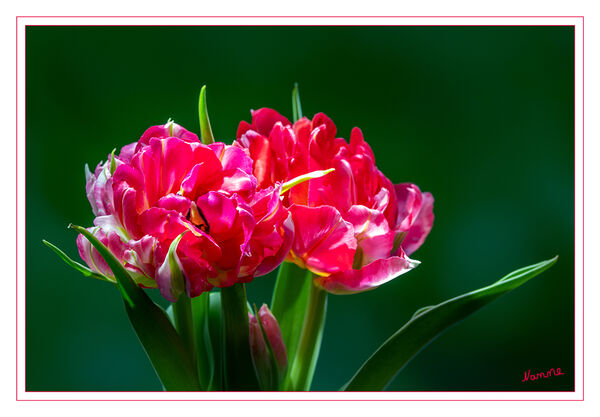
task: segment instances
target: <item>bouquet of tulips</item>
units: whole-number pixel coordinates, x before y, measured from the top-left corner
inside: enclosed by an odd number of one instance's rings
[[[44,242],[71,266],[87,276],[113,283],[123,298],[125,310],[165,390],[301,391],[310,389],[321,344],[328,296],[369,291],[419,266],[419,261],[411,258],[430,232],[434,223],[433,196],[411,183],[394,184],[376,167],[374,154],[358,128],[352,129],[349,142],[338,136],[334,122],[321,112],[310,119],[303,117],[297,87],[292,93],[293,123],[273,109],[263,108],[252,112],[252,122],[241,121],[232,145],[214,141],[207,111],[204,86],[199,97],[200,137],[173,122],[148,128],[139,140],[111,153],[92,173],[86,166],[86,193],[95,216],[94,227],[69,226],[78,232],[77,245],[86,266],[72,259],[54,245]],[[512,272],[494,284],[419,310],[367,360],[342,390],[382,390],[414,355],[445,329],[551,266],[555,258]],[[245,285],[279,267],[272,298],[259,309],[247,303]],[[157,288],[170,305],[165,311],[151,300],[143,288]]]

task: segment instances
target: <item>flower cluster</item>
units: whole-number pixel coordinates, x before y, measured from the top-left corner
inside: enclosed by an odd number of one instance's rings
[[[149,128],[137,142],[125,146],[118,155],[113,154],[92,173],[87,170],[86,192],[96,218],[90,231],[121,261],[140,285],[159,288],[165,298],[174,302],[184,289],[191,298],[216,287],[227,287],[239,282],[248,282],[275,269],[284,259],[314,272],[314,283],[328,292],[343,294],[359,292],[374,288],[412,269],[420,262],[408,258],[424,241],[433,225],[433,196],[429,193],[422,193],[415,184],[394,184],[375,166],[375,158],[360,129],[352,129],[349,143],[338,137],[334,123],[321,112],[312,119],[302,118],[293,124],[274,110],[264,108],[252,112],[252,123],[241,122],[233,146],[222,143],[202,144],[196,135],[173,123]],[[79,254],[93,270],[112,280],[112,272],[98,253],[81,234],[78,239]],[[283,184],[303,175],[333,168],[333,173],[283,189]],[[169,263],[170,247],[175,265],[185,280],[180,282]]]

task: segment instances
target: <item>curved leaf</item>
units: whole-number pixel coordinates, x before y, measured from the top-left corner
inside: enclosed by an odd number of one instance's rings
[[[363,365],[343,389],[351,391],[366,390],[383,390],[408,361],[446,329],[462,320],[502,295],[518,287],[527,281],[550,267],[557,261],[558,257],[551,259],[513,271],[492,285],[467,293],[434,306],[425,307],[418,310],[408,322],[383,344],[379,348]]]
[[[87,277],[91,277],[97,279],[115,284],[107,277],[94,271],[80,263],[73,260],[64,252],[60,248],[45,240],[41,240],[44,244],[55,252],[65,263],[74,269],[78,271]]]
[[[148,296],[133,280],[121,262],[95,237],[89,231],[82,227],[70,224],[69,227],[84,235],[98,251],[111,269],[117,281],[118,287],[125,302],[125,307],[131,323],[151,362],[158,376],[166,389],[170,391],[201,390],[198,380],[196,367],[187,348],[164,311],[151,300]]]

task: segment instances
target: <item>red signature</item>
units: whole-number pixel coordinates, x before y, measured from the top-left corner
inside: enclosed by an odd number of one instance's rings
[[[533,374],[531,374],[531,370],[527,370],[524,375],[524,379],[520,382],[533,381],[541,379],[549,378],[553,376],[565,375],[565,374],[561,372],[561,368],[556,368],[556,370],[552,368],[545,372],[540,372]]]

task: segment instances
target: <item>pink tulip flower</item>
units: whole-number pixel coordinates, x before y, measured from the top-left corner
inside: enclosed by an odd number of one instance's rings
[[[252,124],[242,121],[239,126],[235,145],[248,150],[253,162],[253,172],[260,186],[265,187],[314,171],[335,168],[335,171],[323,177],[298,185],[284,195],[284,205],[289,207],[295,230],[295,236],[287,260],[315,273],[315,284],[332,293],[347,294],[372,289],[414,268],[419,262],[408,258],[423,242],[433,226],[433,196],[429,193],[422,193],[415,184],[394,184],[377,169],[372,151],[359,128],[352,129],[349,143],[337,137],[335,124],[321,112],[311,120],[303,118],[293,124],[274,110],[263,108],[252,112]]]
[[[96,235],[105,243],[113,244],[111,250],[130,270],[134,268],[160,289],[162,295],[170,301],[176,301],[181,292],[172,280],[176,278],[166,263],[170,262],[168,255],[171,244],[180,235],[174,258],[185,278],[184,289],[191,298],[213,288],[230,286],[238,282],[249,282],[256,276],[266,274],[279,265],[289,250],[293,235],[293,223],[280,198],[281,185],[277,184],[261,189],[257,189],[257,181],[252,172],[252,161],[245,150],[220,143],[203,145],[194,134],[173,123],[162,126],[155,126],[148,129],[138,142],[127,146],[112,163],[112,169],[102,164],[93,177],[88,176],[88,195],[95,214]],[[91,268],[110,275],[105,264],[98,262],[98,254],[80,237],[80,253]]]

